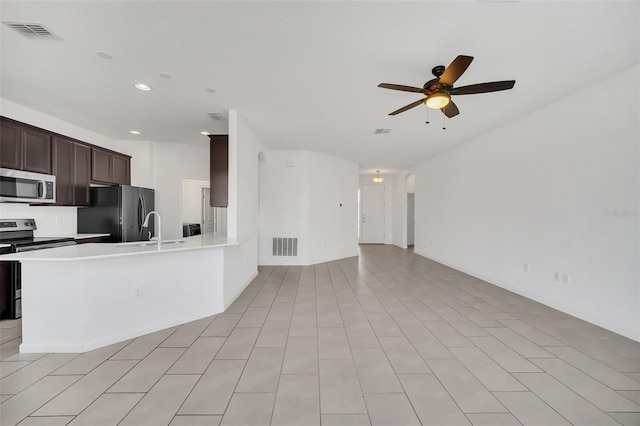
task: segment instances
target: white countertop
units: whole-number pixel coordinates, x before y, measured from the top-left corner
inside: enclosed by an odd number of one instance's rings
[[[141,246],[140,244],[149,242],[123,243],[88,243],[49,249],[4,255],[0,256],[0,261],[19,261],[23,262],[36,261],[74,261],[137,255],[150,255],[161,253],[205,249],[237,245],[238,241],[234,238],[214,238],[213,234],[205,234],[191,237],[183,238],[181,243],[172,243],[166,242],[159,246],[155,244]],[[101,234],[83,234],[87,235],[103,235]]]
[[[111,235],[111,234],[106,233],[104,234],[93,234],[86,233],[82,234],[77,234],[73,235],[73,238],[77,240],[82,239],[96,238],[103,237],[107,237]]]
[[[106,237],[111,235],[107,233],[108,234],[77,234],[70,236],[76,240],[93,238]],[[12,245],[10,244],[6,244],[2,243],[4,244],[0,244],[0,248],[9,247]]]

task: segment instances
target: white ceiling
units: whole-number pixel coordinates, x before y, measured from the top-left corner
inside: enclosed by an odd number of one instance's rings
[[[387,173],[409,167],[639,62],[639,2],[493,2],[489,1],[433,2],[339,2],[89,1],[1,1],[1,21],[39,22],[64,40],[31,40],[1,24],[1,97],[116,139],[138,139],[206,145],[207,139],[199,131],[224,132],[227,125],[214,122],[205,113],[237,109],[269,149],[313,150],[359,162],[362,170],[380,169]],[[417,94],[391,91],[375,87],[382,82],[421,86],[432,77],[430,71],[437,64],[448,65],[459,53],[476,57],[456,86],[513,78],[518,82],[512,91],[454,97],[462,114],[446,121],[447,129],[442,131],[442,113],[431,110],[430,125],[425,125],[426,107],[420,106],[392,118],[386,114],[420,98]],[[154,91],[145,93],[132,88],[135,81],[150,84]],[[374,135],[376,128],[392,128],[388,135]],[[101,59],[96,51],[107,51],[114,59]],[[143,132],[139,137],[128,134],[131,128]],[[159,72],[170,73],[171,79],[160,78]]]

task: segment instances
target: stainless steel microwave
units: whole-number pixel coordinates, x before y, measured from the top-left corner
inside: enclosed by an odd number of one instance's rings
[[[0,202],[40,203],[55,203],[56,197],[55,191],[56,183],[55,176],[51,175],[22,171],[10,169],[0,168]]]

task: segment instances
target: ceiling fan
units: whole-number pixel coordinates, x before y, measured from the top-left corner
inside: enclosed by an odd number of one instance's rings
[[[413,108],[423,103],[428,107],[434,109],[440,109],[447,117],[451,118],[459,114],[459,110],[455,103],[451,100],[451,95],[461,95],[485,93],[507,90],[513,88],[515,84],[515,80],[500,81],[482,83],[459,87],[454,87],[454,83],[466,70],[474,58],[472,56],[459,55],[446,69],[443,65],[438,65],[432,69],[432,73],[435,77],[424,84],[423,88],[401,85],[385,83],[378,84],[378,87],[395,90],[425,94],[426,97],[403,107],[390,113],[389,115],[396,115]]]

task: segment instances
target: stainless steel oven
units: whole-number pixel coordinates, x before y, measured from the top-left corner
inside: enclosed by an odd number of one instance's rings
[[[55,203],[56,198],[55,194],[56,180],[55,176],[43,174],[10,169],[0,168],[0,202],[40,203]]]
[[[34,219],[0,219],[0,254],[21,252],[66,246],[75,244],[75,240],[71,237],[34,237],[34,231],[37,227]],[[0,256],[0,319],[21,317],[21,263],[13,261],[3,261]]]
[[[201,225],[198,223],[183,223],[183,237],[188,237],[197,235],[201,235]]]

